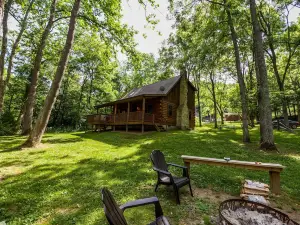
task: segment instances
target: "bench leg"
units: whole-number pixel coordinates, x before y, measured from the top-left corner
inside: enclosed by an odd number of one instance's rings
[[[190,162],[184,162],[184,164],[187,168],[188,173],[188,177],[190,177]]]
[[[269,171],[270,178],[270,182],[271,192],[274,194],[280,194],[281,190],[280,189],[280,173],[278,172],[273,171]]]

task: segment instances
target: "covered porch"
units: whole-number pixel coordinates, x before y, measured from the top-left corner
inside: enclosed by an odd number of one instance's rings
[[[105,129],[109,128],[115,131],[117,128],[121,128],[127,131],[132,127],[134,127],[144,133],[145,126],[151,126],[157,129],[156,126],[160,126],[161,122],[159,115],[160,98],[156,97],[147,97],[141,96],[140,98],[126,99],[122,99],[117,101],[96,106],[97,114],[89,115],[87,117],[87,122],[95,128],[95,130],[100,129]]]

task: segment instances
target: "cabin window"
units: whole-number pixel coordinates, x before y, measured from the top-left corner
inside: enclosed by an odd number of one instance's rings
[[[169,104],[168,107],[168,116],[171,117],[173,113],[173,106]]]
[[[153,105],[152,104],[148,104],[146,108],[146,113],[153,113]]]

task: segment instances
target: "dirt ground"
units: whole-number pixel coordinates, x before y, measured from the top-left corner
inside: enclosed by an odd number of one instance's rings
[[[194,198],[201,199],[211,203],[211,204],[215,205],[216,209],[213,214],[214,215],[210,215],[210,220],[213,225],[213,221],[218,219],[218,207],[220,203],[226,200],[235,198],[240,198],[239,196],[235,196],[222,192],[217,192],[210,189],[194,188],[193,190],[194,194]],[[289,205],[281,203],[277,203],[279,202],[277,198],[278,197],[273,197],[269,198],[270,206],[286,214],[292,219],[297,222],[300,223],[300,209],[299,207],[296,211],[294,207],[293,207]],[[195,216],[191,216],[191,218],[185,218],[181,221],[179,225],[194,225],[205,224],[203,219],[204,218],[195,220]]]

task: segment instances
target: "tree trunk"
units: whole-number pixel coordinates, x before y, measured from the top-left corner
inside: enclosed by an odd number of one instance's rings
[[[200,74],[198,75],[196,75],[196,86],[198,90],[197,91],[197,95],[198,109],[199,125],[201,128],[202,126],[202,114],[201,109],[200,94]]]
[[[284,90],[282,90],[281,93],[283,94],[282,99],[282,108],[284,120],[284,124],[287,126],[289,126],[288,115],[288,103],[286,97],[284,93]]]
[[[22,99],[23,101],[22,100],[22,105],[21,105],[19,114],[17,119],[16,128],[19,132],[20,128],[22,130],[24,115],[26,108],[25,102],[27,98],[30,86],[29,81],[30,83],[30,75],[28,75],[27,80],[25,87],[25,92]]]
[[[238,39],[233,23],[230,10],[226,4],[226,0],[224,0],[224,2],[228,19],[228,24],[230,28],[231,33],[231,37],[233,44],[234,48],[235,60],[237,75],[239,85],[240,95],[242,107],[242,114],[243,134],[243,142],[250,142],[250,139],[248,127],[248,103],[246,90],[246,86],[244,80],[243,74],[242,73],[240,55],[238,43]]]
[[[78,104],[78,108],[77,112],[79,116],[80,114],[81,108],[81,104],[83,96],[84,88],[86,84],[87,80],[88,82],[88,78],[86,75],[81,86],[80,94]]]
[[[54,22],[54,18],[57,0],[52,0],[49,19],[46,27],[42,35],[39,46],[38,45],[37,53],[35,57],[33,68],[31,72],[31,81],[27,99],[25,104],[24,123],[23,121],[22,131],[22,135],[28,135],[32,129],[33,113],[36,97],[36,91],[41,63],[43,55],[43,51],[46,45],[47,40]]]
[[[214,128],[215,128],[219,127],[217,125],[217,104],[216,99],[215,86],[213,72],[210,72],[210,79],[212,87],[213,102],[214,104]]]
[[[75,31],[76,21],[77,16],[79,11],[80,5],[81,0],[75,0],[72,10],[67,37],[64,49],[62,52],[60,60],[57,68],[56,73],[49,92],[46,98],[44,106],[40,113],[36,123],[28,139],[25,144],[27,146],[33,147],[40,143],[50,117],[53,106],[55,103],[57,95],[58,95],[62,79],[68,62],[68,58],[73,44]]]
[[[225,125],[224,124],[224,112],[221,110],[220,114],[221,118],[221,124]]]
[[[2,26],[3,16],[5,1],[6,0],[0,0],[0,26]]]
[[[273,129],[271,109],[269,94],[267,71],[265,61],[263,45],[261,29],[260,28],[257,17],[256,6],[255,0],[250,0],[250,8],[251,18],[253,29],[253,36],[255,56],[256,70],[257,79],[259,87],[258,88],[258,102],[260,122],[260,148],[268,150],[276,150],[276,147],[274,143]]]
[[[287,106],[290,118],[291,116],[292,118],[291,108],[290,110],[291,106],[290,108],[290,102],[289,101],[285,101],[287,102]]]
[[[91,108],[91,98],[93,90],[94,73],[94,72],[93,68],[90,73],[90,85],[89,89],[88,102],[87,100],[89,111]]]
[[[19,43],[25,30],[27,26],[27,21],[29,14],[30,11],[35,0],[31,0],[27,9],[24,17],[21,23],[21,28],[15,41],[12,47],[11,54],[10,54],[8,66],[6,80],[4,86],[3,92],[5,93],[5,89],[9,84],[10,79],[13,65],[13,61],[16,53],[16,51],[19,45]]]
[[[8,106],[8,112],[11,113],[11,107],[14,96],[14,93],[12,93],[10,97],[10,98]]]
[[[217,110],[221,118],[221,124],[224,125],[224,111],[222,110],[222,106],[219,104],[217,104]]]
[[[274,49],[273,40],[272,36],[270,37],[269,38],[269,45],[271,52],[270,58],[271,58],[272,63],[274,72],[276,79],[281,95],[282,109],[284,120],[284,124],[287,126],[289,126],[288,118],[287,103],[287,102],[284,91],[284,81],[281,77],[278,70],[277,63],[277,58],[276,53]],[[273,34],[268,34],[271,35]]]
[[[256,106],[254,109],[253,104],[253,100],[251,95],[250,110],[250,119],[251,127],[254,127],[255,126],[254,119],[255,121],[256,110]],[[249,74],[250,83],[249,86],[250,93],[252,94],[254,89],[253,78],[253,68],[251,65],[251,69],[249,65],[249,67],[250,69]]]
[[[4,80],[4,73],[5,57],[7,49],[7,39],[8,27],[7,22],[8,24],[8,19],[10,8],[12,4],[13,0],[8,0],[4,8],[4,13],[2,27],[3,31],[2,38],[2,43],[0,59],[0,116],[3,110],[4,94],[4,85],[5,87]]]
[[[201,85],[197,85],[198,87],[197,96],[198,108],[198,112],[199,126],[202,127],[202,115],[201,110],[200,95],[200,91],[199,86]]]
[[[66,82],[64,84],[64,88],[62,102],[62,109],[60,115],[61,113],[60,117],[61,117],[60,125],[63,126],[64,124],[64,116],[66,115],[65,102],[68,98],[69,81],[70,71],[69,73],[69,74],[68,74]]]

